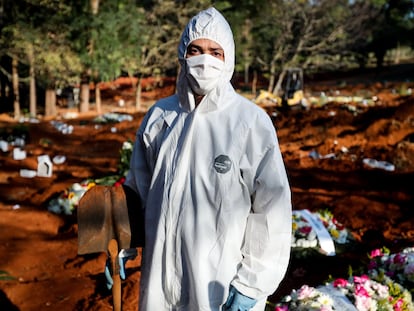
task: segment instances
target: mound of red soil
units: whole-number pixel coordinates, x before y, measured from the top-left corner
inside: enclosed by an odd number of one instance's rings
[[[386,246],[395,251],[414,244],[414,194],[413,190],[414,170],[414,95],[399,96],[394,90],[400,85],[377,84],[370,85],[370,91],[379,98],[372,106],[352,102],[344,104],[333,102],[307,109],[284,109],[268,108],[276,128],[291,184],[294,209],[329,210],[354,234],[355,243],[333,257],[318,255],[302,258],[293,255],[286,278],[271,299],[275,300],[303,284],[319,285],[330,276],[346,277],[350,265],[356,270],[366,263],[368,252],[374,248]],[[50,120],[21,124],[6,120],[0,123],[3,133],[14,130],[27,130],[26,160],[14,160],[11,152],[0,152],[0,253],[0,271],[16,279],[6,280],[0,273],[0,304],[2,310],[111,310],[111,292],[106,289],[103,271],[106,254],[77,256],[77,226],[75,216],[57,215],[47,211],[48,202],[74,183],[89,178],[104,177],[116,173],[121,146],[125,140],[134,140],[136,131],[143,117],[143,113],[132,113],[133,120],[107,124],[97,124],[90,115],[58,120],[73,127],[72,134],[63,134]],[[123,282],[123,310],[137,310],[138,286],[140,274],[140,257],[127,264],[127,280]],[[66,155],[66,162],[54,166],[52,177],[23,178],[19,174],[20,169],[37,169],[37,155]],[[369,158],[394,164],[394,171],[369,167],[363,163]],[[363,86],[344,86],[339,90],[341,94],[360,92]],[[112,104],[106,106],[106,110],[116,110]]]

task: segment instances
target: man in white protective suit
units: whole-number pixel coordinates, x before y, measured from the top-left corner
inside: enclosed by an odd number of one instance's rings
[[[267,297],[277,289],[286,272],[290,256],[292,219],[291,193],[274,126],[266,113],[252,102],[237,94],[230,83],[235,64],[235,48],[231,28],[223,16],[213,7],[201,12],[191,19],[183,32],[178,50],[181,67],[177,87],[177,94],[160,100],[151,107],[138,130],[132,155],[130,171],[125,184],[140,196],[145,216],[145,246],[143,250],[139,305],[140,311],[253,310],[264,310]]]

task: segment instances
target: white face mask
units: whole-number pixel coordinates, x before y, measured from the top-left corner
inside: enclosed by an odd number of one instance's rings
[[[224,67],[224,62],[221,60],[208,54],[203,54],[201,55],[193,56],[186,59],[187,69],[187,78],[191,88],[193,92],[199,95],[205,95],[216,87],[220,80],[220,77],[223,71]]]

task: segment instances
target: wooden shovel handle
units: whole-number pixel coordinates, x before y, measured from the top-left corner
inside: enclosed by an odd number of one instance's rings
[[[113,301],[113,305],[114,311],[121,311],[121,280],[119,272],[120,270],[118,259],[118,253],[119,253],[117,240],[113,239],[112,239],[109,241],[108,248],[111,262],[112,272],[113,285],[112,289]]]

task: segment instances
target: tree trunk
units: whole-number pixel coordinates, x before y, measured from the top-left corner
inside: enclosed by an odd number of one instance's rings
[[[56,93],[54,89],[48,88],[46,90],[45,110],[45,115],[46,117],[55,116],[57,115],[56,102]]]
[[[18,66],[18,60],[14,58],[12,60],[12,80],[14,100],[13,104],[14,108],[14,118],[16,119],[20,118],[20,106],[19,99],[20,101],[19,90],[19,85]]]
[[[249,82],[249,67],[250,67],[248,62],[246,61],[244,64],[244,82],[247,86]]]
[[[99,9],[99,0],[90,0],[91,8],[93,16],[94,15],[96,15],[98,13]]]
[[[241,28],[242,39],[246,44],[245,48],[243,48],[244,67],[244,81],[245,85],[248,85],[249,81],[249,71],[251,60],[250,53],[249,51],[253,41],[252,39],[252,35],[251,31],[253,23],[252,22],[250,18],[246,18]]]
[[[274,62],[272,61],[270,65],[270,75],[268,87],[268,92],[272,92],[273,86],[274,88],[275,81],[276,67]]]
[[[257,70],[254,70],[253,72],[252,89],[252,93],[255,97],[256,96],[257,90],[257,83],[258,77]]]
[[[283,69],[279,76],[277,83],[273,91],[274,96],[275,95],[279,95],[279,93],[281,89],[283,80],[284,80],[286,73],[285,69],[284,71]]]
[[[29,112],[31,117],[36,117],[37,113],[36,98],[36,82],[35,77],[34,58],[34,54],[33,47],[31,44],[28,51],[29,65],[29,71],[30,87],[29,85],[30,98],[29,102],[30,102],[29,108]]]
[[[96,112],[99,114],[103,113],[102,112],[102,105],[101,96],[100,87],[100,83],[96,83],[95,88],[95,98]]]
[[[87,83],[83,82],[81,85],[80,96],[81,100],[80,105],[80,112],[88,112],[89,110],[89,83]]]

